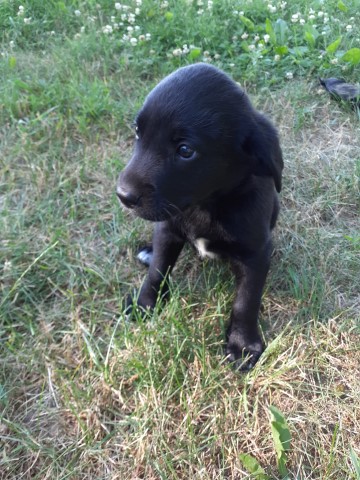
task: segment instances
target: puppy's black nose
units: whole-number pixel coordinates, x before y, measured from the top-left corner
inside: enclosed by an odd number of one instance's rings
[[[118,187],[116,192],[118,197],[123,204],[128,208],[132,209],[133,208],[138,204],[140,200],[140,196],[133,193],[125,190],[122,188]]]

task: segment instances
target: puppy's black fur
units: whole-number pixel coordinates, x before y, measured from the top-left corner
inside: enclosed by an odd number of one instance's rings
[[[229,260],[235,276],[236,290],[227,336],[226,354],[236,367],[243,369],[252,368],[264,349],[257,326],[261,297],[272,253],[271,231],[275,224],[279,208],[277,194],[280,190],[283,164],[281,151],[276,130],[266,118],[254,109],[246,95],[237,84],[224,73],[213,66],[201,63],[179,69],[164,79],[151,91],[136,118],[136,142],[133,156],[118,178],[117,193],[121,201],[137,215],[155,223],[152,250],[142,252],[142,260],[150,266],[137,300],[140,307],[153,309],[159,295],[166,292],[166,277],[171,272],[186,240],[194,245],[202,256],[221,257]]]

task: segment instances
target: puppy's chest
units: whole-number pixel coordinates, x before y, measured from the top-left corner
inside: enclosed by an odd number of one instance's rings
[[[209,217],[204,216],[200,217],[197,217],[195,222],[188,221],[184,223],[183,230],[188,241],[194,246],[201,258],[206,258],[215,259],[225,255],[226,254],[227,246],[232,240],[220,222],[215,221]]]
[[[211,241],[206,238],[200,237],[198,238],[197,238],[192,242],[197,251],[201,258],[206,258],[215,259],[219,258],[220,254],[216,252],[211,250]]]

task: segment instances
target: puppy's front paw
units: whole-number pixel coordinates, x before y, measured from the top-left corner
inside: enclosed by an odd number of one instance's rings
[[[228,331],[228,339],[225,351],[227,359],[233,365],[236,370],[245,371],[249,371],[256,363],[264,350],[264,346],[259,335],[258,334],[252,338],[248,338],[242,333],[236,330]]]
[[[154,309],[155,305],[150,302],[143,301],[135,294],[131,295],[127,295],[123,302],[123,306],[122,311],[126,315],[128,319],[136,319],[137,317],[144,318],[144,319],[150,315],[151,315]]]

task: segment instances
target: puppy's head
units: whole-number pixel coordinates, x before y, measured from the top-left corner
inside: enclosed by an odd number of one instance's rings
[[[197,64],[177,70],[164,79],[151,91],[136,118],[135,129],[136,140],[133,156],[120,175],[117,185],[117,194],[124,205],[132,209],[140,217],[154,221],[164,220],[190,207],[206,201],[215,193],[229,191],[242,183],[252,174],[273,176],[278,190],[280,186],[282,160],[271,159],[270,144],[275,142],[278,146],[276,132],[270,124],[254,110],[244,92],[224,73],[212,66],[205,64]],[[259,146],[259,136],[264,145]]]

